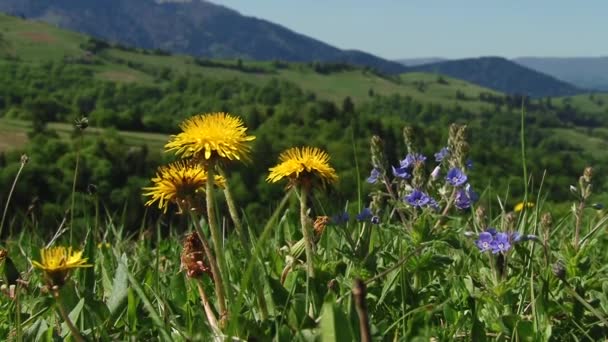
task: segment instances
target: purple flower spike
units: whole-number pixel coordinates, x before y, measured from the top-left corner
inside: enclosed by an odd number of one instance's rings
[[[497,233],[494,237],[493,242],[492,240],[491,245],[492,253],[495,254],[502,252],[504,252],[502,253],[508,252],[511,247],[511,245],[509,241],[509,236],[505,233]]]
[[[493,237],[491,233],[487,232],[483,232],[479,234],[479,239],[475,242],[480,252],[484,252],[490,250],[492,247]]]
[[[431,202],[431,198],[428,195],[421,191],[416,189],[411,193],[407,196],[405,197],[405,201],[412,206],[420,208],[422,208],[426,206]]]
[[[466,175],[458,168],[453,168],[448,171],[448,173],[446,177],[447,182],[454,186],[460,186],[466,183],[468,179]]]
[[[370,175],[367,179],[367,182],[371,184],[375,184],[378,180],[379,175],[380,177],[380,172],[377,168],[373,168]]]
[[[447,147],[443,147],[439,152],[434,154],[436,162],[440,162],[448,156],[449,156],[449,150]]]

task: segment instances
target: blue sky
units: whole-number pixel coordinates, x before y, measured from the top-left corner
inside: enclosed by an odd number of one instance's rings
[[[580,56],[608,56],[608,47],[605,43],[608,30],[608,0],[569,1],[565,0],[442,0],[229,0],[210,0],[236,10],[243,14],[272,21],[295,31],[344,49],[359,49],[388,59],[423,57],[438,57],[457,58],[493,55],[506,57],[537,56],[575,57]]]

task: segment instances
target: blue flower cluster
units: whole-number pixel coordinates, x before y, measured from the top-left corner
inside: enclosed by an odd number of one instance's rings
[[[439,211],[439,206],[437,202],[431,197],[427,194],[420,190],[416,189],[405,197],[405,202],[412,206],[416,208],[422,208],[429,207]]]
[[[405,159],[401,160],[399,166],[397,167],[392,166],[393,175],[400,178],[407,179],[411,177],[413,169],[415,165],[423,164],[426,160],[426,158],[424,155],[416,153],[411,153],[406,155]]]
[[[494,254],[502,253],[506,253],[512,248],[512,244],[529,240],[535,240],[538,238],[534,235],[521,235],[520,233],[516,232],[509,234],[503,232],[499,232],[493,228],[487,228],[484,232],[480,233],[475,243],[480,252],[490,251]]]

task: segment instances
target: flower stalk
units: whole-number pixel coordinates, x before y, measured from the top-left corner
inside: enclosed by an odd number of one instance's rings
[[[187,208],[182,208],[182,210],[187,210],[190,214],[192,220],[195,226],[198,235],[203,247],[203,250],[209,262],[211,272],[214,283],[220,314],[221,319],[228,317],[228,313],[226,307],[226,301],[224,291],[224,286],[222,276],[220,272],[218,264],[216,259],[213,254],[198,220],[195,216],[193,212]]]
[[[313,255],[312,238],[308,223],[308,218],[307,214],[308,210],[307,205],[307,198],[309,193],[309,189],[307,184],[303,184],[300,188],[300,214],[301,226],[303,237],[305,242],[305,246],[307,273],[310,278],[315,278],[314,270]]]
[[[83,342],[86,340],[82,336],[78,330],[74,325],[66,311],[61,300],[59,292],[59,289],[56,285],[53,289],[53,295],[55,299],[58,310],[62,318],[66,324],[72,335],[74,339],[78,342]]]

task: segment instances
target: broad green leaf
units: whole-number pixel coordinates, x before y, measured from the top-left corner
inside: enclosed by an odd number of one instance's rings
[[[321,340],[324,342],[351,341],[352,337],[350,333],[349,324],[346,316],[335,303],[333,296],[328,296],[323,306],[320,325],[321,329]]]
[[[127,298],[128,284],[127,269],[127,262],[128,262],[126,254],[123,253],[121,257],[121,262],[119,262],[114,278],[110,295],[108,299],[107,305],[113,317],[118,310],[122,307],[125,302]]]

